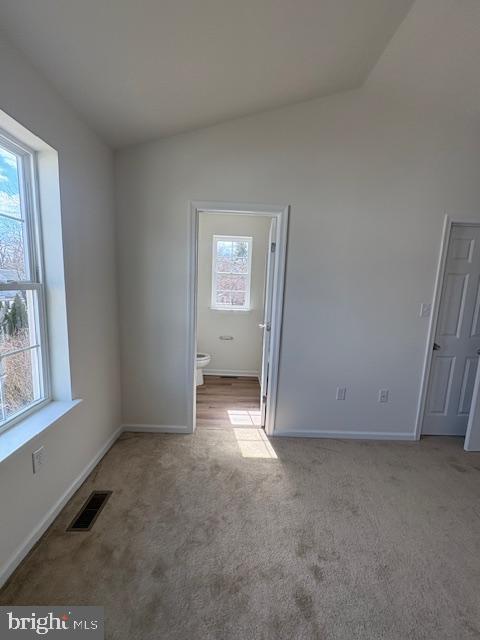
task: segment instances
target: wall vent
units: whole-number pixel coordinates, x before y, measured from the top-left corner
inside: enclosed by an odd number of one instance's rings
[[[89,531],[92,527],[95,521],[111,495],[113,491],[93,491],[73,521],[67,529],[67,531]]]

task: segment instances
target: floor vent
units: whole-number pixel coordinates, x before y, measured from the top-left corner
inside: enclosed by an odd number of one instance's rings
[[[94,491],[89,497],[71,524],[67,529],[67,531],[89,531],[92,527],[95,521],[111,495],[112,491]]]

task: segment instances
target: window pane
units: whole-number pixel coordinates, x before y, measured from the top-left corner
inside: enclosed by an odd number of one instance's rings
[[[239,306],[245,306],[246,300],[246,292],[244,291],[234,291],[236,292],[232,292],[232,305]]]
[[[217,273],[231,273],[233,270],[233,264],[231,258],[221,257],[217,257],[216,265],[216,269]]]
[[[232,242],[230,241],[220,240],[218,241],[217,242],[217,257],[222,257],[226,258],[231,259],[232,255]]]
[[[216,245],[216,269],[218,273],[227,272],[227,273],[232,271],[232,242],[219,240]]]
[[[232,256],[234,259],[241,258],[246,258],[248,255],[248,241],[233,241]]]
[[[13,414],[25,409],[31,404],[41,398],[39,350],[36,348],[7,356],[0,357],[0,419],[6,420]]]
[[[39,289],[29,290],[28,285],[19,284],[14,291],[0,289],[0,428],[7,426],[10,420],[46,396],[48,392],[47,383],[43,376],[43,358],[45,345],[42,340],[43,309],[39,303]],[[32,200],[27,194],[36,187],[25,180],[23,158],[0,146],[0,284],[4,287],[6,283],[27,281],[32,278],[31,265],[36,259],[35,227],[36,222],[32,208]],[[26,150],[21,152],[29,162],[34,160],[34,153]],[[16,141],[11,139],[12,148],[16,148]]]
[[[220,305],[230,305],[231,303],[231,294],[228,290],[227,292],[223,291],[217,291],[216,296],[216,303]]]
[[[232,274],[230,275],[217,275],[217,290],[227,291],[229,290],[233,291],[238,290],[246,291],[246,282],[247,276],[241,275]]]
[[[8,151],[0,147],[0,213],[11,216],[21,218],[19,181],[18,174],[17,157]]]
[[[235,273],[245,273],[245,275],[248,271],[248,258],[246,257],[241,257],[237,258],[234,258],[232,262],[232,272]]]
[[[0,355],[29,347],[38,343],[38,339],[36,332],[37,302],[37,291],[0,291]]]
[[[216,270],[214,277],[215,290],[214,295],[214,304],[226,308],[245,307],[248,296],[248,291],[250,284],[249,263],[250,239],[235,238],[222,240],[217,236],[214,241]]]
[[[24,236],[24,226],[23,222],[0,216],[0,282],[25,280],[27,277],[25,247]]]
[[[231,281],[231,289],[237,291],[246,291],[247,285],[247,276],[245,275],[232,275],[231,277],[230,275]]]

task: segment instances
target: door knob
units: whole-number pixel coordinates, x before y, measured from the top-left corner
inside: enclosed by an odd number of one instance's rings
[[[440,350],[441,348],[439,344],[435,342],[434,343],[433,348],[434,352],[436,350]]]
[[[259,328],[266,329],[266,331],[270,331],[271,330],[271,326],[270,322],[266,323],[260,323],[258,324]]]

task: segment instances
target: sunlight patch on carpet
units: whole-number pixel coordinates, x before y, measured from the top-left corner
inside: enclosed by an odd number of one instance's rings
[[[234,433],[243,458],[252,458],[277,459],[276,453],[266,435],[262,429],[254,428],[233,428]]]

